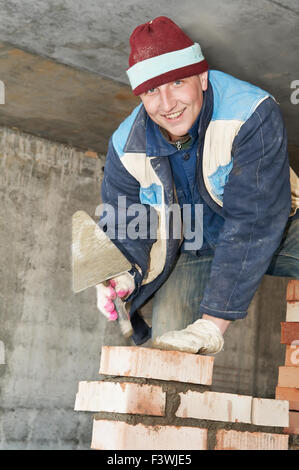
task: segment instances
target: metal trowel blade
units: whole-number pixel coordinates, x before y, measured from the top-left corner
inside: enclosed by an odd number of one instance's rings
[[[85,211],[77,211],[72,218],[72,262],[73,284],[73,291],[76,293],[82,291],[130,270],[132,266],[127,259],[103,231]]]

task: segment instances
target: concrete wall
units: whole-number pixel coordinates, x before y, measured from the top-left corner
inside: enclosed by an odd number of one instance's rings
[[[0,217],[1,223],[0,264],[0,339],[4,344],[6,365],[1,365],[0,420],[0,449],[32,449],[89,448],[91,434],[91,423],[86,415],[74,413],[73,408],[78,382],[81,378],[91,379],[97,376],[101,348],[105,324],[95,308],[95,297],[91,289],[78,296],[72,294],[70,273],[71,216],[79,207],[93,214],[99,199],[99,187],[103,163],[100,159],[86,158],[83,153],[26,135],[21,135],[2,128],[0,132]]]
[[[115,324],[108,324],[97,311],[95,293],[93,289],[74,295],[71,289],[71,216],[76,210],[83,209],[93,216],[99,200],[99,191],[104,159],[87,158],[83,152],[5,128],[0,129],[0,354],[0,387],[0,449],[86,449],[90,448],[92,420],[89,413],[73,411],[79,380],[97,380],[101,345],[125,345],[131,343],[122,339]],[[279,344],[281,321],[285,319],[285,291],[287,280],[265,277],[245,320],[235,322],[227,332],[224,352],[215,357],[214,390],[268,397],[274,397],[279,365],[283,364],[284,347]],[[150,320],[150,303],[144,309],[144,315]]]

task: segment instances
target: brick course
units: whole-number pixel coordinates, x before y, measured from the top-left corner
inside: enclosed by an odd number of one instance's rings
[[[95,382],[80,382],[75,404],[75,410],[99,412],[104,411],[118,413],[126,413],[148,415],[163,416],[165,412],[165,407],[166,395],[159,386],[145,385],[124,382],[120,383],[104,382],[99,381]]]
[[[288,426],[289,420],[289,402],[285,400],[280,400],[257,398],[253,398],[252,403],[252,424],[267,426],[276,426],[281,427]]]
[[[223,429],[217,432],[216,439],[217,442],[215,450],[288,450],[288,437],[287,435],[256,432],[243,432],[231,430],[228,431]]]
[[[299,434],[299,412],[293,411],[291,411],[290,414],[289,427],[285,428],[284,427],[284,432],[288,433],[289,434]]]
[[[202,429],[197,427],[175,426],[164,425],[150,426],[142,424],[132,425],[120,421],[98,420],[94,420],[93,424],[92,441],[91,448],[101,450],[178,450],[207,450],[207,429]]]
[[[295,410],[299,411],[299,389],[295,388],[283,387],[276,387],[276,393],[275,395],[276,399],[283,400],[288,400],[289,402],[289,409],[291,410]]]
[[[292,280],[288,282],[286,296],[286,300],[289,301],[299,301],[299,280]]]
[[[299,342],[299,322],[281,322],[281,344],[285,344],[289,345],[294,344],[298,344]]]
[[[298,367],[293,367],[281,366],[279,367],[278,386],[282,387],[299,388],[299,374]]]
[[[299,345],[294,345],[296,344],[292,345],[288,345],[286,346],[285,363],[286,366],[295,367],[299,367]]]
[[[299,322],[299,301],[295,301],[297,302],[287,302],[287,306],[286,319],[287,322]]]
[[[102,350],[100,366],[100,374],[140,377],[144,377],[148,378],[208,385],[212,384],[212,377],[214,357],[186,353],[175,351],[169,351],[139,347],[114,347],[104,346]]]
[[[204,419],[228,422],[232,422],[251,423],[251,409],[252,397],[232,394],[207,391],[203,393],[189,391],[186,393],[180,393],[180,405],[176,413],[176,417]]]

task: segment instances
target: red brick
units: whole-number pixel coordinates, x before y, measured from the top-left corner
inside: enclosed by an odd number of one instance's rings
[[[104,420],[94,420],[93,425],[92,439],[91,448],[101,450],[207,450],[207,429],[203,429],[195,427],[177,426],[162,425],[150,426],[142,424],[132,425],[124,422]]]
[[[99,374],[141,377],[165,380],[170,381],[175,381],[209,385],[212,383],[212,378],[214,357],[180,352],[176,351],[169,351],[140,347],[117,347],[103,346],[102,350]]]
[[[297,388],[281,387],[276,387],[276,396],[275,394],[276,399],[283,400],[288,400],[289,402],[289,409],[291,410],[295,410],[299,411],[299,389]]]
[[[298,367],[293,367],[279,366],[278,386],[282,387],[299,388],[299,371]]]
[[[98,154],[95,152],[91,150],[87,150],[89,151],[86,151],[84,155],[87,157],[94,158],[99,158]]]
[[[286,319],[287,322],[299,322],[299,301],[295,301],[293,302],[287,302],[287,306]]]
[[[287,301],[299,301],[299,280],[290,280],[287,287],[286,298]]]
[[[281,339],[280,343],[283,344],[287,344],[289,345],[293,343],[295,344],[299,344],[299,322],[281,322]]]
[[[234,422],[251,423],[251,411],[252,397],[225,393],[211,392],[207,391],[202,393],[193,391],[189,391],[185,393],[180,393],[180,405],[176,413],[176,416],[184,418],[189,418],[204,419],[228,422]]]
[[[231,430],[229,432],[223,429],[216,432],[216,445],[215,450],[288,450],[288,438],[289,436],[281,434],[274,434],[258,432],[250,433],[252,432],[243,432]]]
[[[289,421],[289,427],[285,428],[284,427],[284,432],[288,434],[299,434],[299,412],[292,411],[290,412]]]
[[[295,367],[299,367],[299,345],[294,345],[296,344],[292,345],[287,345],[286,347],[285,364],[286,366]]]
[[[75,410],[86,411],[100,412],[104,411],[108,412],[163,416],[165,412],[165,407],[166,395],[159,386],[145,385],[124,382],[120,383],[98,381],[96,382],[80,382],[78,392],[76,396]]]

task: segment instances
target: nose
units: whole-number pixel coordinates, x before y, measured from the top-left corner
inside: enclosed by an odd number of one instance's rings
[[[165,85],[160,87],[160,89],[161,109],[163,113],[168,113],[175,108],[176,104],[176,100],[172,92],[167,85]]]

